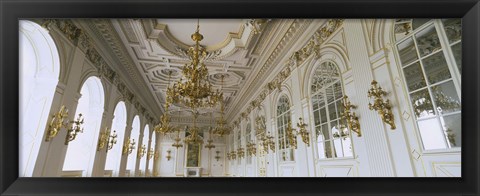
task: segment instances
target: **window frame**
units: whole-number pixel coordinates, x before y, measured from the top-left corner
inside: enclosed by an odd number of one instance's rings
[[[432,96],[433,93],[431,88],[452,82],[461,104],[462,97],[461,96],[461,74],[452,51],[452,47],[458,44],[463,44],[463,36],[461,39],[451,43],[446,35],[442,19],[431,19],[429,20],[400,39],[396,39],[394,30],[392,31],[393,35],[392,38],[394,43],[392,48],[397,64],[397,68],[403,84],[406,98],[408,104],[408,108],[414,121],[415,136],[422,152],[426,154],[457,152],[461,152],[461,146],[457,147],[450,147],[450,143],[448,142],[442,126],[440,118],[443,117],[453,116],[459,114],[461,115],[461,105],[459,111],[451,112],[447,114],[439,114],[436,102]],[[442,138],[446,148],[426,149],[418,123],[420,121],[429,120],[431,119],[436,119],[438,124],[442,128],[441,132],[443,136]],[[427,75],[425,71],[423,61],[429,57],[437,54],[443,54],[446,64],[450,74],[450,78],[441,80],[431,84],[425,76]],[[440,43],[441,49],[426,55],[422,56],[418,50],[416,34],[430,27],[431,25],[435,30]],[[410,95],[413,93],[420,92],[427,89],[432,103],[432,107],[434,112],[434,116],[416,118],[415,111],[412,103],[412,99]],[[422,75],[425,81],[425,86],[411,91],[409,90],[407,80],[403,69],[417,63],[421,66]],[[400,56],[398,45],[411,38],[416,51],[417,59],[407,64],[403,65]],[[395,28],[396,24],[395,18],[393,22],[392,28]]]

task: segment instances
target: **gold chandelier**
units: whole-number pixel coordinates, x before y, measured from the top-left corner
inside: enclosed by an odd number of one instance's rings
[[[205,48],[201,47],[199,42],[203,40],[203,35],[199,33],[199,25],[197,21],[197,27],[195,33],[190,36],[195,43],[196,44],[188,49],[187,54],[191,61],[187,64],[185,64],[182,70],[183,78],[178,81],[172,86],[167,86],[165,106],[165,112],[160,118],[160,123],[155,127],[155,131],[164,134],[173,132],[178,129],[170,125],[170,118],[168,110],[171,104],[178,104],[190,108],[193,114],[193,127],[187,127],[188,136],[184,138],[184,142],[193,144],[194,143],[199,144],[203,143],[203,138],[199,134],[199,129],[196,124],[199,113],[197,109],[207,107],[214,107],[219,101],[223,99],[223,94],[217,89],[216,91],[212,90],[212,85],[208,80],[208,70],[206,66],[202,61],[206,58],[207,54]],[[223,103],[222,105],[222,112],[223,110]],[[223,114],[221,119],[223,120]]]
[[[213,132],[214,134],[219,136],[222,137],[222,136],[230,134],[231,130],[231,127],[229,126],[224,118],[224,114],[225,104],[223,100],[223,93],[220,100],[220,119],[216,122],[216,126],[213,130]],[[224,77],[223,73],[220,77],[221,77],[222,89],[223,91],[223,83],[225,75]]]

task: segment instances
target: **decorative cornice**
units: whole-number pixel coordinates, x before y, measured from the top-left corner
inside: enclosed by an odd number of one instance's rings
[[[152,115],[150,113],[141,103],[136,100],[134,94],[127,88],[125,84],[116,73],[108,64],[96,49],[89,35],[85,31],[78,27],[70,20],[46,19],[41,22],[42,26],[50,30],[56,28],[60,32],[70,41],[85,53],[85,57],[92,63],[100,76],[106,79],[117,87],[117,89],[123,97],[123,98],[134,106],[138,113],[142,114],[149,122],[153,121]]]
[[[304,62],[310,55],[315,55],[315,58],[319,58],[319,51],[321,46],[343,23],[344,19],[331,19],[313,35],[307,43],[299,50],[293,53],[291,57],[285,62],[282,70],[264,87],[262,91],[241,114],[234,122],[239,121],[243,118],[244,114],[249,114],[252,110],[254,103],[260,103],[264,101],[266,97],[274,91],[277,90],[281,91],[281,87],[283,82],[290,76],[291,72]],[[269,62],[273,62],[272,58],[275,59],[279,52],[274,51],[265,64],[262,68],[261,72],[266,68]],[[276,51],[279,47],[278,45]]]

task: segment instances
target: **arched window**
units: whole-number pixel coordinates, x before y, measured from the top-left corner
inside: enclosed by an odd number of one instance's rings
[[[245,136],[247,145],[249,142],[252,143],[253,143],[252,137],[252,133],[251,126],[250,122],[248,122],[246,128],[246,138]],[[247,160],[247,164],[252,164],[252,156],[248,155],[248,153],[246,153]],[[246,148],[245,153],[247,150]]]
[[[461,19],[444,19],[440,20],[418,19],[400,19],[395,21],[395,29],[396,47],[404,77],[417,127],[420,133],[421,139],[425,150],[455,148],[461,146],[461,34]]]
[[[149,127],[147,124],[144,129],[143,135],[143,139],[142,144],[143,145],[139,146],[139,149],[144,146],[145,147],[145,151],[144,156],[140,158],[140,160],[139,164],[140,164],[139,168],[140,172],[140,176],[145,176],[146,174],[146,158],[148,150],[148,142],[149,138],[148,138],[150,131],[149,132]]]
[[[117,104],[117,105],[114,111],[114,117],[112,123],[111,132],[116,131],[117,137],[117,143],[113,145],[112,149],[107,152],[107,155],[105,168],[106,176],[113,176],[118,177],[119,175],[120,163],[122,154],[122,150],[124,138],[124,132],[126,127],[127,113],[125,103],[122,101]]]
[[[82,87],[80,92],[81,96],[78,102],[75,117],[76,119],[81,113],[85,123],[83,124],[84,132],[78,134],[75,140],[69,142],[65,159],[63,166],[63,172],[69,172],[64,174],[70,176],[74,175],[83,176],[83,177],[92,175],[93,166],[96,150],[96,143],[98,139],[104,107],[104,92],[102,84],[99,78],[92,76],[86,80]]]
[[[291,122],[290,106],[289,99],[284,94],[279,100],[277,104],[277,120],[278,136],[278,140],[280,159],[282,161],[294,161],[294,155],[293,150],[290,145],[290,143],[287,137],[286,136],[286,130],[288,126],[288,123]]]
[[[135,142],[135,148],[132,152],[128,157],[126,172],[126,176],[135,176],[135,166],[137,158],[137,150],[140,132],[140,122],[139,117],[140,116],[136,115],[133,120],[132,125],[132,130],[130,135],[130,139]]]
[[[19,67],[20,77],[19,85],[20,109],[19,114],[20,124],[19,137],[20,135],[19,148],[19,177],[31,177],[33,173],[34,168],[45,131],[47,122],[49,118],[48,114],[51,108],[56,86],[58,84],[60,69],[59,55],[55,44],[52,38],[47,31],[37,24],[33,22],[24,20],[19,20],[19,59],[20,69]]]
[[[339,74],[337,66],[332,62],[323,62],[315,71],[312,79],[311,92],[311,97],[313,110],[317,148],[317,154],[319,159],[342,157],[349,157],[353,156],[350,135],[346,125],[345,121],[341,119],[341,114],[344,110],[342,102],[343,93],[340,74]]]

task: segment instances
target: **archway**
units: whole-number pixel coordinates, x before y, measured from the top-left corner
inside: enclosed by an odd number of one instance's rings
[[[20,113],[19,111],[20,127],[19,134],[20,138],[19,145],[19,177],[31,177],[43,138],[52,103],[55,91],[59,78],[60,68],[59,55],[55,44],[48,32],[39,25],[30,21],[21,20],[19,23],[19,43],[20,49],[19,53],[20,75],[20,79],[19,83],[20,89]]]

